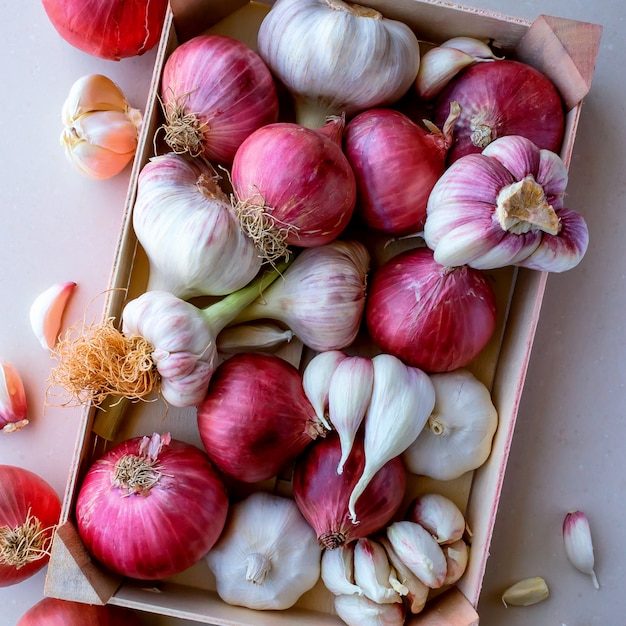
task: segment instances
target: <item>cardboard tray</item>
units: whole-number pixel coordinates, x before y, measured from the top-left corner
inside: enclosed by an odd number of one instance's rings
[[[413,626],[470,626],[478,623],[477,607],[511,441],[547,277],[545,273],[509,267],[487,273],[496,288],[499,316],[497,333],[469,369],[490,388],[500,421],[489,460],[481,467],[453,481],[439,482],[412,476],[406,498],[433,490],[452,498],[464,512],[472,534],[469,566],[458,584],[429,603],[424,611],[406,622]],[[91,462],[112,443],[93,432],[97,410],[85,408],[63,506],[61,522],[54,541],[45,584],[45,595],[93,604],[109,603],[204,623],[229,626],[260,625],[338,626],[343,623],[332,611],[332,597],[320,583],[304,595],[293,608],[285,611],[256,611],[224,604],[216,594],[211,572],[203,562],[169,580],[149,586],[121,578],[106,571],[88,556],[74,527],[73,510],[81,479]],[[427,46],[460,35],[491,39],[495,47],[545,73],[557,85],[567,108],[566,130],[561,156],[569,166],[583,99],[590,87],[602,29],[598,25],[542,15],[533,22],[437,0],[366,0],[360,3],[376,9],[388,17],[408,23]],[[164,62],[178,44],[208,29],[239,38],[255,49],[257,29],[270,5],[242,0],[171,0],[160,42],[138,150],[132,171],[123,224],[113,268],[104,316],[119,318],[124,303],[145,290],[148,264],[132,230],[132,213],[139,171],[153,154],[153,137],[162,121],[157,93]],[[193,410],[166,408],[162,402],[133,405],[117,440],[168,430],[173,436],[201,446]],[[262,487],[288,493],[288,480],[277,479],[274,483]],[[300,356],[298,343],[285,357],[297,362]],[[374,255],[374,265],[385,260]]]

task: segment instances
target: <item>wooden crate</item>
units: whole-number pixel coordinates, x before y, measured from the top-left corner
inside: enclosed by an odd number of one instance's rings
[[[431,601],[424,612],[407,620],[411,626],[470,626],[478,623],[477,606],[515,422],[546,282],[546,274],[525,269],[505,268],[487,273],[497,290],[499,316],[497,333],[470,368],[490,389],[500,419],[490,458],[482,467],[455,480],[442,483],[418,477],[411,478],[408,498],[433,489],[452,498],[465,513],[472,535],[469,567],[457,586]],[[87,555],[75,529],[73,511],[82,476],[94,458],[112,444],[93,431],[98,411],[85,409],[63,507],[62,522],[54,542],[44,590],[47,596],[98,604],[109,603],[205,623],[232,626],[253,625],[318,626],[343,624],[332,612],[332,597],[320,583],[302,597],[295,607],[286,611],[256,611],[224,604],[215,593],[213,576],[203,561],[175,578],[148,586],[106,572]],[[533,22],[437,0],[366,0],[360,4],[371,6],[390,18],[402,20],[413,28],[421,40],[435,44],[457,35],[492,39],[497,47],[545,73],[559,89],[567,109],[566,132],[561,154],[566,164],[570,162],[583,99],[590,88],[602,27],[551,16],[540,16]],[[139,146],[132,173],[123,225],[113,269],[105,315],[118,318],[125,302],[144,291],[147,279],[147,261],[134,236],[131,218],[139,172],[153,153],[153,136],[162,121],[157,95],[163,63],[179,43],[207,30],[235,36],[255,48],[258,27],[270,5],[242,0],[171,0],[158,53]],[[162,402],[134,405],[117,440],[163,430],[201,447],[194,410],[166,408]],[[297,344],[292,358],[299,357]],[[375,255],[374,264],[383,260]]]

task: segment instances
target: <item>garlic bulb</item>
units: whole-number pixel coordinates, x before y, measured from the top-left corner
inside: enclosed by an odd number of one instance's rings
[[[556,153],[537,147],[533,142],[519,135],[508,135],[492,141],[480,154],[468,154],[454,162],[438,180],[429,196],[424,233],[426,243],[434,252],[434,259],[442,265],[453,267],[465,265],[478,269],[491,269],[512,265],[517,265],[548,272],[563,272],[576,266],[585,254],[589,239],[587,226],[581,215],[563,206],[563,199],[568,180],[566,165]]]
[[[231,506],[229,520],[218,542],[208,553],[205,558],[216,579],[216,590],[221,599],[229,604],[260,610],[286,609],[292,606],[300,596],[314,586],[320,575],[321,550],[314,532],[301,515],[293,500],[263,492],[255,492],[243,500]]]
[[[243,287],[253,279],[260,269],[262,261],[252,240],[243,234],[232,211],[229,198],[220,188],[217,177],[209,164],[201,160],[192,160],[173,152],[152,158],[144,167],[139,176],[136,199],[133,211],[133,227],[138,240],[146,253],[150,264],[148,290],[166,290],[184,299],[202,295],[225,295]]]
[[[264,19],[258,33],[258,52],[274,74],[294,96],[297,122],[310,128],[320,128],[328,116],[344,114],[350,116],[367,108],[392,104],[407,92],[416,78],[420,61],[419,43],[414,33],[404,23],[386,18],[374,9],[340,0],[278,0]]]
[[[455,76],[466,67],[476,62],[487,61],[497,59],[489,46],[483,41],[469,37],[454,37],[427,51],[422,57],[416,81],[416,89],[419,96],[425,100],[433,100],[448,83]]]
[[[405,518],[421,525],[432,534],[439,544],[454,543],[463,537],[466,525],[464,515],[455,503],[447,497],[437,493],[427,493],[416,497],[409,505]]]
[[[408,470],[412,473],[426,476],[439,480],[451,480],[482,465],[489,456],[498,421],[497,412],[492,402],[489,390],[468,370],[462,368],[455,371],[429,375],[435,390],[435,405],[423,430],[402,456]]]
[[[335,597],[334,602],[335,610],[338,616],[349,626],[403,626],[405,622],[405,612],[403,604],[397,603],[378,603],[363,595],[351,594],[353,595],[339,595]]]
[[[107,77],[99,74],[91,74],[78,79],[72,86],[62,108],[62,121],[64,125],[60,140],[69,161],[83,174],[96,179],[107,179],[121,172],[132,159],[137,149],[139,131],[142,123],[142,116],[140,111],[131,107],[120,88]]]
[[[354,552],[356,543],[355,541],[338,546],[337,548],[324,550],[322,554],[321,565],[321,577],[324,584],[329,591],[335,595],[352,594],[362,595],[363,591],[354,581]]]
[[[405,365],[399,358],[387,354],[379,354],[372,358],[373,372],[373,384],[371,400],[366,412],[364,436],[365,466],[361,477],[349,497],[349,511],[353,522],[357,523],[355,508],[356,502],[378,470],[391,459],[398,456],[412,444],[424,426],[433,408],[435,401],[435,391],[428,375],[419,369]]]
[[[396,576],[382,545],[373,539],[367,538],[359,538],[354,548],[354,579],[356,584],[362,591],[365,596],[378,603],[397,603],[402,602],[401,596],[390,582],[392,578],[397,582]]]

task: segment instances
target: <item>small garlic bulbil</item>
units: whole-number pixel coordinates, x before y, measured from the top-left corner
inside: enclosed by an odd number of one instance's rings
[[[91,74],[78,79],[72,86],[62,109],[62,119],[64,126],[60,140],[69,161],[82,173],[94,179],[107,179],[121,172],[134,156],[137,148],[139,131],[142,123],[142,115],[140,111],[131,107],[120,88],[108,77],[98,74]]]
[[[540,577],[534,577],[521,580],[506,589],[501,598],[505,608],[509,605],[518,606],[530,606],[546,599],[549,595],[549,589],[545,580]]]
[[[580,571],[591,576],[594,587],[599,590],[600,586],[594,568],[594,553],[589,522],[585,513],[581,511],[570,511],[565,517],[562,530],[564,543],[566,554],[570,562]]]
[[[77,285],[74,281],[54,284],[36,297],[31,306],[29,313],[31,326],[42,347],[46,349],[52,349],[56,344],[61,326],[62,318],[69,299]]]
[[[27,425],[30,421],[26,418],[27,412],[27,403],[23,383],[20,375],[17,369],[11,364],[5,361],[0,360],[0,432],[9,433],[20,429]]]

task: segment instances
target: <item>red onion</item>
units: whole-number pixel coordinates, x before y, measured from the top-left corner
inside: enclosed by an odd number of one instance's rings
[[[340,141],[331,138],[342,134],[345,121],[343,117],[332,117],[320,130],[312,130],[293,123],[277,123],[266,126],[256,131],[244,141],[235,156],[232,171],[232,184],[239,203],[237,210],[245,230],[257,243],[266,256],[278,258],[284,254],[286,245],[293,245],[306,248],[323,245],[335,239],[347,225],[353,213],[356,199],[356,182],[351,166],[342,150]]]
[[[40,476],[26,469],[10,465],[0,465],[0,587],[10,586],[24,581],[42,569],[49,562],[49,553],[54,530],[59,521],[61,509],[60,499],[52,487]]]
[[[134,612],[114,605],[92,605],[79,602],[64,600],[50,597],[46,597],[38,602],[21,617],[16,626],[65,626],[83,624],[89,624],[89,626],[138,626],[141,622],[139,616]]]
[[[204,452],[189,443],[171,439],[169,434],[137,437],[118,444],[93,463],[87,472],[79,492],[76,505],[77,528],[84,545],[90,554],[113,572],[136,579],[151,580],[166,578],[181,572],[198,562],[216,542],[225,524],[228,507],[228,496],[221,478]]]
[[[73,46],[91,55],[109,60],[115,60],[140,55],[153,48],[159,41],[168,4],[167,0],[135,0],[131,2],[124,0],[43,0],[43,6],[52,24],[62,38]]]
[[[213,374],[205,400],[198,406],[197,417],[201,439],[208,454],[223,473],[240,481],[249,483],[261,481],[275,476],[292,461],[317,437],[325,432],[303,390],[301,374],[294,366],[276,355],[260,353],[240,353],[223,362]]]
[[[384,351],[400,358],[408,364],[428,372],[444,372],[468,365],[485,346],[495,330],[496,320],[496,301],[492,285],[481,271],[466,266],[444,267],[436,262],[430,249],[423,247],[405,251],[390,259],[375,273],[370,286],[365,315],[368,330],[374,342]]]
[[[230,164],[239,145],[255,130],[278,120],[278,97],[271,73],[257,53],[238,40],[220,35],[199,35],[182,44],[168,57],[163,70],[160,93],[166,119],[164,127],[166,131],[165,140],[175,153],[186,152],[225,164]]]
[[[360,523],[353,523],[348,508],[350,495],[362,474],[365,464],[362,430],[356,437],[350,454],[341,474],[336,473],[341,456],[340,438],[333,432],[324,439],[316,442],[296,460],[292,481],[294,498],[302,514],[316,532],[321,545],[329,549],[333,549],[358,538],[365,537],[383,528],[398,510],[403,500],[406,481],[406,472],[400,457],[395,457],[386,463],[374,476],[356,503],[356,516]]]
[[[448,84],[438,97],[435,105],[434,120],[437,125],[442,124],[449,115],[451,102],[458,102],[461,107],[461,113],[454,127],[455,142],[448,154],[450,163],[467,154],[478,153],[492,141],[502,136],[521,135],[529,139],[540,148],[558,152],[563,138],[565,121],[563,104],[557,89],[545,75],[527,64],[512,60],[495,60],[487,63],[477,63],[467,68]]]
[[[443,131],[433,126],[425,130],[399,111],[381,108],[369,110],[359,114],[348,123],[344,136],[344,150],[354,171],[357,183],[357,197],[356,212],[369,227],[392,234],[400,235],[418,232],[422,229],[426,218],[426,207],[429,194],[439,177],[443,174],[448,150],[453,142],[452,129],[459,112],[457,107],[443,124]]]

